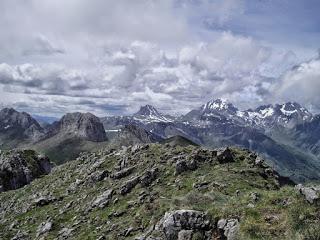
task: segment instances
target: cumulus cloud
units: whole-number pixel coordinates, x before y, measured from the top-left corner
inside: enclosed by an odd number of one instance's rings
[[[278,81],[278,77],[300,61],[295,52],[287,49],[276,50],[272,45],[245,34],[232,32],[235,22],[245,16],[246,27],[249,21],[245,15],[252,11],[246,0],[136,0],[90,0],[32,0],[28,1],[4,0],[0,2],[0,28],[6,30],[0,32],[0,100],[5,105],[11,105],[23,110],[41,114],[60,115],[69,111],[90,111],[100,115],[132,113],[143,104],[152,104],[164,111],[175,114],[187,111],[213,98],[226,98],[243,108],[255,106],[269,101],[287,99],[286,94],[304,81],[308,81],[316,87],[316,76],[306,70],[291,70]],[[317,97],[300,97],[302,104],[315,104]],[[312,88],[304,88],[303,94],[315,95]]]
[[[270,58],[270,50],[252,39],[224,32],[215,42],[184,46],[175,52],[167,52],[154,43],[135,41],[128,46],[124,46],[110,50],[101,58],[97,66],[86,70],[67,68],[57,65],[42,65],[28,64],[16,65],[0,64],[0,83],[4,86],[3,90],[9,92],[18,92],[31,95],[54,95],[87,99],[91,101],[102,101],[102,105],[110,102],[123,106],[130,106],[132,112],[142,104],[150,103],[170,112],[186,111],[201,104],[205,101],[215,97],[231,96],[242,89],[259,83],[259,66]]]
[[[275,84],[274,88],[276,92],[276,97],[281,98],[285,100],[296,101],[304,103],[311,106],[308,106],[314,109],[313,110],[318,112],[320,109],[320,98],[319,94],[320,84],[320,60],[319,58],[306,62],[302,63],[296,66],[289,71],[284,74],[280,81]]]

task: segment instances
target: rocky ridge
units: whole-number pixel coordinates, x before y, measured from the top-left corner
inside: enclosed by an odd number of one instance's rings
[[[166,144],[148,144],[102,150],[95,153],[83,153],[75,160],[54,168],[50,174],[35,180],[23,188],[0,194],[0,238],[5,239],[144,239],[152,240],[161,239],[175,240],[192,239],[310,239],[319,227],[320,220],[317,214],[319,207],[316,203],[309,203],[300,192],[294,189],[290,180],[282,177],[265,163],[262,158],[247,150],[238,148],[207,149],[196,146],[181,146]]]

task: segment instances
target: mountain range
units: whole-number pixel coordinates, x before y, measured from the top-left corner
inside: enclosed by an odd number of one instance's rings
[[[59,120],[52,123],[41,124],[27,113],[7,108],[0,111],[0,141],[2,149],[17,148],[30,148],[46,154],[55,162],[59,164],[72,159],[83,151],[90,151],[104,147],[128,146],[133,144],[159,142],[172,137],[180,136],[205,147],[212,148],[227,146],[237,146],[247,148],[260,154],[266,158],[273,167],[283,175],[288,176],[295,181],[320,180],[320,143],[319,139],[320,127],[320,115],[314,115],[299,104],[293,102],[271,105],[264,105],[254,109],[240,110],[227,100],[217,99],[208,102],[184,115],[176,117],[161,113],[155,107],[148,105],[141,107],[137,113],[129,116],[111,116],[99,118],[89,113],[68,113]]]
[[[319,140],[318,136],[319,128],[319,115],[314,115],[298,103],[290,102],[282,104],[268,105],[261,106],[255,109],[240,110],[231,103],[221,99],[217,99],[208,102],[184,115],[177,117],[169,116],[161,113],[152,106],[148,105],[141,107],[139,111],[131,116],[122,116],[101,118],[102,123],[107,131],[120,131],[123,126],[130,124],[138,126],[163,139],[178,135],[185,137],[198,144],[208,147],[237,146],[244,147],[262,154],[278,171],[298,181],[302,181],[306,179],[319,179],[320,160],[319,157]]]

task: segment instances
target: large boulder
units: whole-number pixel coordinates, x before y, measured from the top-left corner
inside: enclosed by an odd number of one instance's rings
[[[320,196],[320,186],[311,186],[307,187],[302,185],[303,184],[299,184],[294,188],[301,194],[302,194],[307,201],[312,204],[316,202],[319,202]]]
[[[92,208],[101,208],[101,209],[107,206],[112,197],[113,191],[114,190],[110,189],[104,192],[95,199],[92,204]]]
[[[8,151],[0,151],[0,191],[6,191],[16,189],[28,184],[36,178],[46,174],[50,173],[52,165],[48,158],[44,156],[38,154],[32,150],[12,150]]]
[[[218,221],[217,226],[220,233],[221,239],[232,240],[237,240],[239,236],[239,221],[236,219],[222,219]]]
[[[162,232],[167,240],[174,240],[191,239],[192,235],[197,234],[204,235],[213,228],[210,221],[208,217],[205,213],[199,211],[191,210],[176,210],[178,211],[167,212],[157,225],[155,230]]]
[[[230,148],[226,148],[224,149],[220,149],[217,153],[217,159],[219,163],[225,163],[234,162],[234,157],[231,149]]]

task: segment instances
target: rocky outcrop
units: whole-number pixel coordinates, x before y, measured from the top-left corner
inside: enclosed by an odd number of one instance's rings
[[[220,235],[220,239],[232,240],[236,240],[238,239],[240,224],[239,226],[239,221],[236,219],[222,219],[218,221],[217,226],[219,233],[218,235]]]
[[[195,160],[193,159],[191,160],[180,160],[176,162],[175,170],[175,174],[178,175],[186,171],[191,171],[196,169],[197,168],[197,164]]]
[[[144,239],[153,240],[157,239],[176,240],[185,240],[202,239],[207,240],[211,239],[224,240],[237,240],[239,236],[240,225],[238,219],[222,219],[217,222],[213,219],[209,217],[206,213],[200,211],[190,210],[177,210],[175,211],[167,212],[164,216],[158,223],[155,227],[154,230],[148,238],[136,238],[139,239]],[[157,238],[153,236],[161,236],[161,238]]]
[[[157,225],[155,229],[158,231],[162,232],[167,240],[173,240],[192,239],[192,235],[196,233],[201,234],[199,235],[204,236],[207,234],[211,235],[210,231],[215,227],[211,223],[208,217],[205,213],[199,211],[189,210],[176,210],[178,211],[167,212]]]
[[[104,192],[96,198],[92,204],[92,208],[103,208],[108,205],[108,204],[112,197],[113,191],[114,190],[110,189]]]
[[[119,179],[130,175],[131,174],[132,174],[135,169],[135,167],[128,167],[130,168],[126,168],[116,172],[111,175],[111,178],[115,179]]]
[[[133,178],[132,178],[124,183],[120,188],[120,194],[123,195],[127,194],[128,193],[139,183],[140,179],[140,177],[135,177]]]
[[[320,186],[312,186],[308,187],[301,185],[303,184],[299,184],[294,188],[301,194],[302,194],[307,201],[312,204],[318,202],[319,202],[320,196]]]
[[[53,226],[53,223],[50,221],[46,221],[48,222],[44,222],[39,225],[37,230],[37,234],[36,234],[38,238],[41,234],[42,235],[52,230]]]
[[[57,135],[55,134],[68,135],[73,136],[82,139],[95,142],[99,142],[106,141],[107,139],[104,127],[99,118],[90,113],[81,113],[78,112],[74,113],[68,113],[61,118],[60,121],[54,123],[51,128],[49,136]]]
[[[34,151],[30,150],[21,150],[23,151],[15,150],[10,151],[1,151],[0,156],[0,191],[6,191],[16,189],[21,187],[29,183],[36,178],[40,177],[42,175],[47,174],[51,171],[52,165],[47,157],[38,154]]]
[[[158,168],[154,168],[150,170],[147,170],[140,178],[140,183],[142,187],[148,187],[157,177],[159,172]]]
[[[226,148],[224,149],[220,149],[217,153],[217,159],[219,163],[226,163],[233,162],[234,160],[234,158],[231,150],[229,149],[231,148]]]

